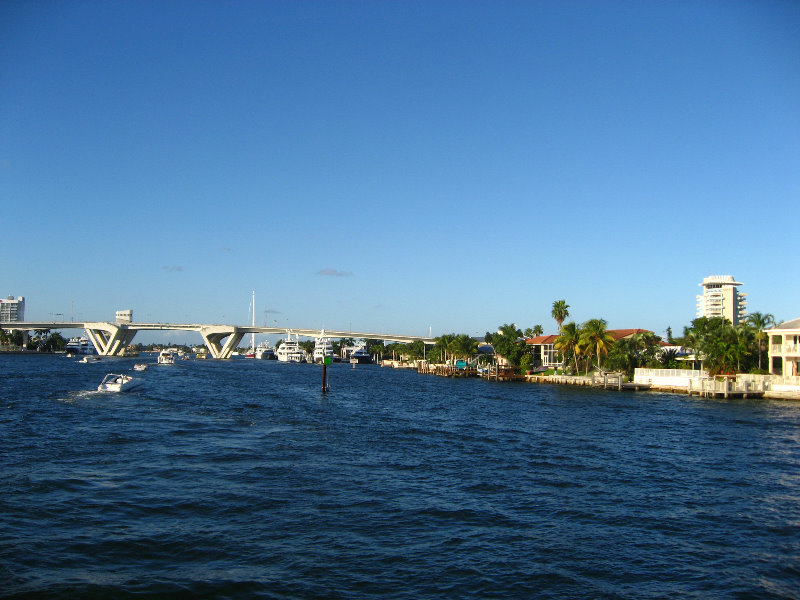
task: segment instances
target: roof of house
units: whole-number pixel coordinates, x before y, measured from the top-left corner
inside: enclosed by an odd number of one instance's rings
[[[637,329],[611,329],[607,331],[615,341],[626,338],[638,333],[654,333],[649,330],[635,328]],[[550,334],[526,339],[526,344],[530,345],[553,344],[559,335]]]
[[[792,320],[783,322],[775,326],[773,329],[800,329],[800,317]]]
[[[543,335],[538,337],[529,338],[525,340],[526,344],[533,345],[549,344],[553,344],[558,336],[556,335]]]
[[[631,337],[635,334],[640,333],[653,333],[652,331],[644,329],[611,329],[606,331],[608,332],[616,342],[620,339]]]

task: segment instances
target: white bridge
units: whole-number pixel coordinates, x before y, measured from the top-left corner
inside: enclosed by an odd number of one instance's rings
[[[177,331],[195,331],[200,333],[212,357],[219,359],[228,359],[246,334],[255,333],[284,335],[288,328],[203,324],[132,323],[124,322],[43,322],[0,322],[1,329],[27,331],[65,329],[85,329],[98,354],[105,356],[124,356],[125,350],[131,343],[138,331],[172,330]],[[435,344],[434,338],[418,336],[331,330],[325,329],[325,336],[331,338],[365,338],[404,343],[420,341],[426,344]],[[290,328],[294,334],[304,337],[318,337],[321,331],[317,329],[300,329]]]

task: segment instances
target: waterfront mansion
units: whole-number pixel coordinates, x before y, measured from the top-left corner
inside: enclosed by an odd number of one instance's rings
[[[800,318],[784,322],[767,331],[769,337],[768,348],[769,362],[769,372],[774,375],[789,376],[800,376]]]

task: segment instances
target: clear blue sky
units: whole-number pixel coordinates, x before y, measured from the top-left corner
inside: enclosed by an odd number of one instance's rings
[[[81,319],[112,320],[116,309],[131,308],[137,321],[248,323],[251,290],[255,290],[257,323],[420,334],[483,333],[507,322],[556,330],[550,312],[553,301],[565,298],[575,321],[604,317],[611,326],[681,331],[694,317],[698,283],[709,274],[731,274],[744,283],[750,308],[786,319],[800,317],[800,230],[800,2],[180,2],[6,2],[0,3],[0,293],[26,296],[28,319],[45,319],[56,313]]]

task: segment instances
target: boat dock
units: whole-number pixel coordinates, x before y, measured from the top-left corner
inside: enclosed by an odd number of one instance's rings
[[[625,381],[625,373],[596,371],[587,375],[561,375],[519,374],[512,368],[493,365],[482,369],[467,365],[435,364],[420,362],[415,366],[411,364],[397,361],[384,361],[384,366],[391,366],[395,368],[416,368],[418,373],[451,378],[479,377],[491,381],[515,381],[542,384],[579,386],[622,391],[648,391],[686,394],[708,398],[759,398],[770,395],[763,380],[754,381],[745,377],[738,378],[730,376],[712,377],[684,377],[682,381],[668,378],[648,377],[643,380],[638,377],[631,381]]]

